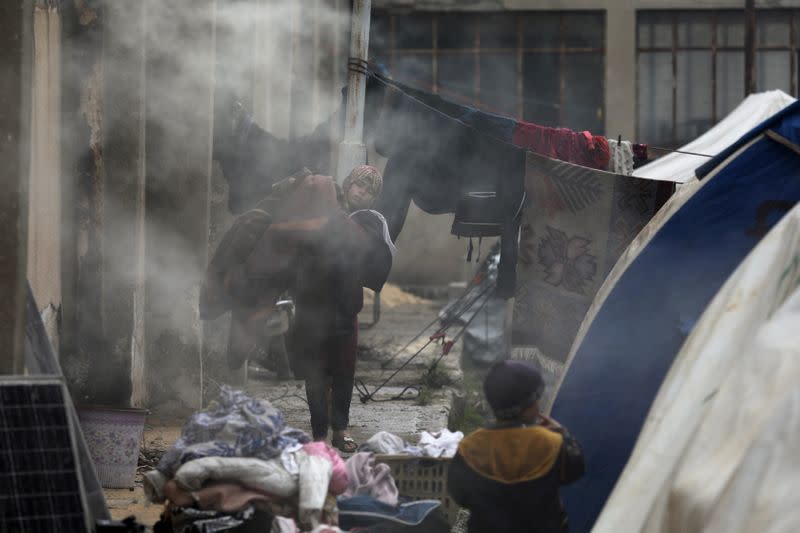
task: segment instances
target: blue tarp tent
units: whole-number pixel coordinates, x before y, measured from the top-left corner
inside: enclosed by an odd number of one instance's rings
[[[686,202],[667,218],[652,222],[661,226],[642,231],[652,236],[649,242],[621,273],[607,283],[616,281],[584,329],[586,334],[573,347],[568,369],[552,410],[553,416],[571,430],[583,446],[587,460],[586,477],[563,491],[572,531],[590,530],[630,456],[643,422],[668,369],[692,327],[727,278],[764,235],[800,198],[800,103],[793,104],[760,125],[696,171],[701,183]]]

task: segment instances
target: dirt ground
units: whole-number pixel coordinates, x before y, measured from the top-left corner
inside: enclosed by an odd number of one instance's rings
[[[417,441],[419,433],[424,430],[433,431],[447,427],[455,387],[460,385],[462,377],[459,363],[461,347],[458,342],[448,355],[443,357],[432,375],[435,379],[423,379],[424,374],[442,352],[440,344],[431,344],[374,396],[377,401],[361,402],[355,390],[351,411],[351,435],[359,444],[380,430],[390,431],[413,443]],[[359,336],[360,355],[355,377],[371,392],[429,340],[432,330],[410,345],[387,365],[387,358],[396,353],[426,325],[433,321],[444,303],[417,298],[392,287],[387,302],[382,302],[380,322],[373,327],[362,327]],[[270,373],[252,373],[244,389],[254,396],[268,399],[283,411],[289,425],[310,432],[308,413],[303,381],[279,381]],[[162,453],[178,439],[185,417],[170,417],[157,413],[147,419],[140,457],[140,473],[153,467]],[[143,524],[151,526],[158,520],[162,506],[147,504],[138,475],[134,489],[108,489],[104,491],[113,518],[120,519],[133,515]],[[359,317],[363,325],[372,322],[372,297]],[[406,391],[404,400],[392,399],[409,386],[416,387]]]

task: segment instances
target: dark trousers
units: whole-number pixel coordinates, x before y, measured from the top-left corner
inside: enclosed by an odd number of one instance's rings
[[[313,439],[318,440],[327,438],[329,426],[335,433],[346,430],[349,424],[349,413],[354,386],[354,375],[317,376],[306,380],[306,392],[310,413]]]

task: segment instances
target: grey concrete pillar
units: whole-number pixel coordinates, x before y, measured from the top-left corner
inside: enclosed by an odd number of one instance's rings
[[[102,46],[103,32],[98,11],[87,4],[79,6],[64,4],[61,11],[62,29],[62,74],[61,117],[62,207],[61,248],[62,300],[60,361],[69,386],[77,402],[108,403],[124,402],[96,371],[101,369],[93,364],[107,355],[104,343],[102,303],[103,269],[103,237],[102,233],[104,176],[101,144],[102,90]]]
[[[163,2],[159,0],[147,0],[146,121],[146,277],[147,281],[145,327],[149,403],[152,407],[199,408],[202,396],[202,324],[198,315],[199,287],[207,261],[214,86],[215,0],[198,0],[191,2]]]
[[[102,230],[105,245],[103,299],[105,331],[108,353],[94,361],[118,393],[120,403],[142,406],[146,401],[144,346],[145,243],[144,238],[145,203],[144,198],[145,176],[145,2],[110,2],[105,4],[102,66],[103,74],[103,151],[105,167],[105,218]]]
[[[605,107],[605,133],[610,138],[616,138],[619,134],[625,139],[636,139],[636,71],[636,9],[628,2],[619,2],[607,9],[606,46]]]
[[[26,249],[25,242],[27,233],[25,196],[28,171],[29,129],[29,97],[26,91],[30,91],[30,49],[32,4],[21,0],[6,0],[0,4],[0,162],[0,226],[3,230],[0,234],[0,305],[0,374],[19,373],[23,370],[23,340],[25,315],[24,308],[26,293]]]

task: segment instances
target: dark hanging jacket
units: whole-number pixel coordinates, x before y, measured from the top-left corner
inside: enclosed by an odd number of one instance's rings
[[[373,136],[376,150],[389,158],[384,174],[384,191],[375,206],[387,219],[392,237],[396,239],[404,223],[411,199],[422,210],[431,214],[455,213],[451,233],[463,237],[476,238],[501,236],[502,246],[496,295],[505,299],[513,296],[516,282],[517,241],[524,199],[525,151],[510,144],[514,122],[495,115],[489,115],[404,86],[395,82],[387,82],[382,111]]]
[[[499,532],[562,533],[567,531],[567,519],[559,493],[559,486],[578,480],[584,474],[584,459],[579,444],[566,432],[558,433],[539,426],[481,429],[464,438],[449,468],[448,479],[448,492],[457,503],[470,511],[469,533]]]
[[[256,124],[251,116],[244,116],[234,131],[215,131],[214,147],[214,157],[220,164],[224,176],[229,186],[229,211],[234,214],[240,214],[254,207],[256,203],[271,193],[273,184],[306,166],[319,174],[330,174],[332,167],[331,139],[332,135],[333,117],[322,123],[310,134],[290,141],[276,137]]]

